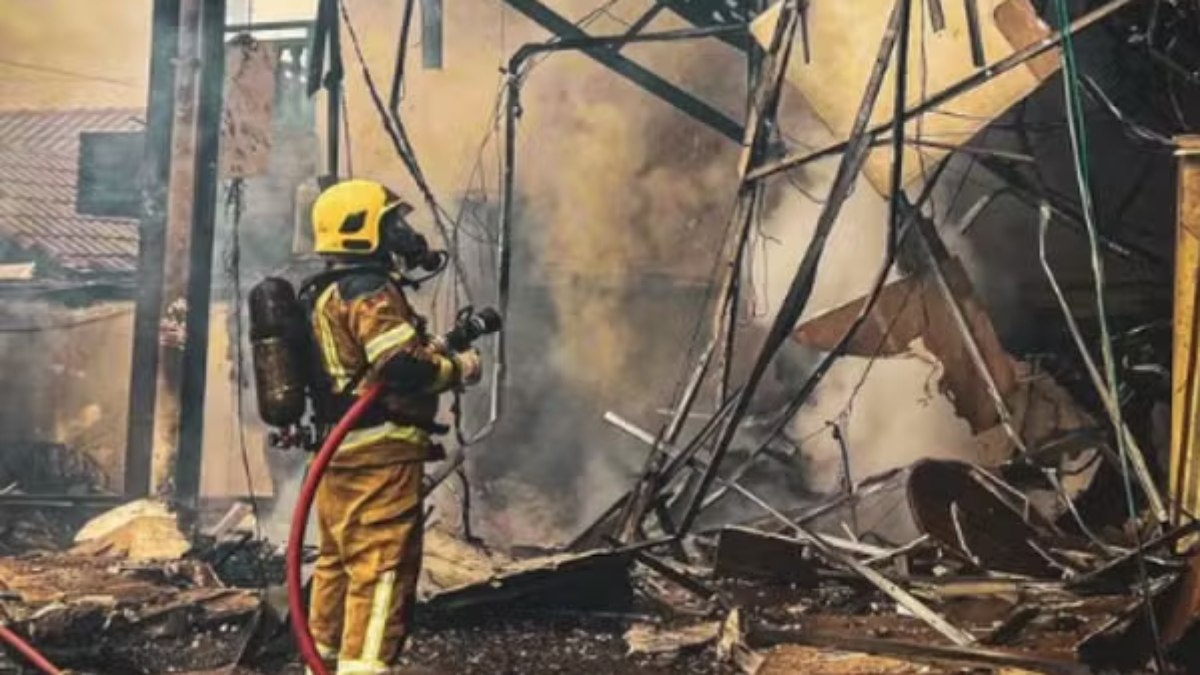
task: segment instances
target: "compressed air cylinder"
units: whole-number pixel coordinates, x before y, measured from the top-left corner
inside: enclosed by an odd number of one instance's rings
[[[306,390],[308,367],[308,327],[304,313],[289,282],[278,278],[267,278],[253,287],[249,295],[249,322],[256,391],[260,417],[270,426],[283,428],[299,423],[306,409]]]

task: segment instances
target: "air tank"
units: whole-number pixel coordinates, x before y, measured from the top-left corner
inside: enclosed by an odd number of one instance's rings
[[[249,295],[249,319],[254,373],[259,414],[265,423],[274,427],[285,428],[299,423],[306,409],[306,392],[310,337],[306,316],[297,299],[292,285],[286,280],[270,277],[253,286]]]

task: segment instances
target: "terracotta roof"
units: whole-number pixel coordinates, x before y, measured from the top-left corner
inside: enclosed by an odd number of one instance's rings
[[[137,220],[85,216],[75,213],[75,198],[80,131],[133,131],[141,128],[142,111],[137,109],[64,109],[40,111],[0,111],[0,237],[73,273],[130,273],[136,270],[137,250]]]

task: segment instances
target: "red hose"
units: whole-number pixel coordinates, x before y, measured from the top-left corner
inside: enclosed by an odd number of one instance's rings
[[[46,675],[62,675],[62,672],[39,652],[23,639],[5,626],[0,625],[0,639],[18,653],[32,665]]]
[[[308,625],[303,599],[301,577],[302,555],[308,516],[320,481],[336,450],[357,421],[378,396],[382,388],[382,382],[370,386],[354,403],[329,434],[310,464],[294,508],[286,550],[285,567],[290,622],[293,635],[305,665],[316,675],[329,675],[319,655]],[[57,670],[49,670],[44,672],[58,674]]]

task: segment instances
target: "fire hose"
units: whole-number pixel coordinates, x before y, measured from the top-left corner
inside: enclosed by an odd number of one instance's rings
[[[368,386],[328,435],[311,463],[301,488],[293,513],[286,551],[285,568],[289,614],[291,629],[302,659],[311,672],[317,675],[329,675],[317,650],[315,642],[310,632],[304,607],[301,573],[305,533],[309,514],[320,481],[336,450],[361,416],[374,402],[384,386],[381,381]],[[48,675],[58,671],[47,670]]]
[[[45,675],[60,675],[63,673],[37,650],[14,632],[0,623],[0,639]]]

